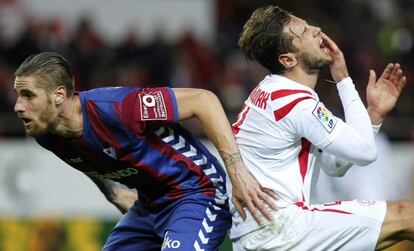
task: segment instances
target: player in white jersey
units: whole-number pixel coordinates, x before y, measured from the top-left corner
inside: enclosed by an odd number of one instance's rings
[[[388,202],[382,201],[341,201],[312,206],[310,199],[311,189],[316,181],[320,168],[332,176],[342,176],[353,164],[366,165],[376,160],[376,149],[374,137],[387,113],[394,107],[407,80],[398,64],[389,64],[377,81],[375,72],[371,70],[367,90],[368,109],[365,108],[348,73],[344,57],[337,45],[317,27],[310,25],[305,21],[273,5],[257,9],[245,26],[239,42],[240,47],[248,59],[254,59],[270,70],[271,74],[265,77],[251,93],[233,128],[242,157],[246,165],[263,187],[274,190],[281,198],[275,202],[280,209],[273,213],[273,220],[260,225],[255,222],[248,211],[240,216],[233,208],[233,226],[231,232],[234,250],[367,250],[382,249],[405,239],[414,240],[414,203],[405,201]],[[323,104],[314,90],[320,69],[325,66],[329,66],[345,112],[345,122],[334,116]]]

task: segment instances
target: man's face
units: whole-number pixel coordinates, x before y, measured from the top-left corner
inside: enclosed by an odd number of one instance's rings
[[[311,26],[304,20],[294,16],[291,16],[290,22],[284,27],[284,31],[294,38],[292,41],[294,46],[298,49],[298,60],[306,67],[311,70],[319,69],[330,64],[332,60],[331,56],[327,53],[327,49],[323,46],[323,40],[321,36],[321,30],[319,27]]]
[[[51,96],[47,92],[45,89],[40,88],[35,85],[36,81],[40,80],[36,77],[30,76],[22,77],[16,77],[14,86],[17,96],[17,98],[14,109],[18,116],[23,121],[26,132],[28,136],[35,137],[48,132],[52,128],[57,115],[56,109],[52,102]]]

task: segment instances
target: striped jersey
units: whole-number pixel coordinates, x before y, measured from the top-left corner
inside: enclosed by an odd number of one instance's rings
[[[109,179],[123,184],[131,188],[137,189],[140,201],[148,210],[155,211],[161,210],[167,205],[173,202],[187,197],[214,200],[215,204],[227,207],[227,200],[225,188],[225,172],[216,158],[203,146],[201,142],[178,124],[178,115],[176,99],[172,90],[168,88],[109,87],[94,89],[79,93],[80,97],[83,116],[83,136],[73,139],[66,139],[56,135],[49,134],[36,138],[37,142],[73,167],[93,178]]]

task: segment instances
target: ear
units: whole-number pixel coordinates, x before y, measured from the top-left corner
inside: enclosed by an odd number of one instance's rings
[[[63,86],[59,86],[55,91],[55,104],[61,104],[66,100],[67,96],[66,88]]]
[[[297,65],[298,62],[296,56],[292,53],[287,53],[279,55],[278,60],[280,64],[281,64],[288,70],[292,68]]]

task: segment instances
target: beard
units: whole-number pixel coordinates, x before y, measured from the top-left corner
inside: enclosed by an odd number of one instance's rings
[[[313,71],[322,69],[322,68],[331,64],[332,60],[333,59],[325,57],[318,55],[318,56],[306,54],[301,53],[301,59],[303,63],[303,64],[309,71]]]
[[[52,101],[50,97],[48,95],[47,104],[42,110],[38,112],[39,116],[35,119],[33,119],[30,128],[26,128],[25,127],[27,136],[34,137],[38,137],[47,133],[50,132],[55,125],[55,121],[57,117],[56,112],[53,108],[52,105]]]

